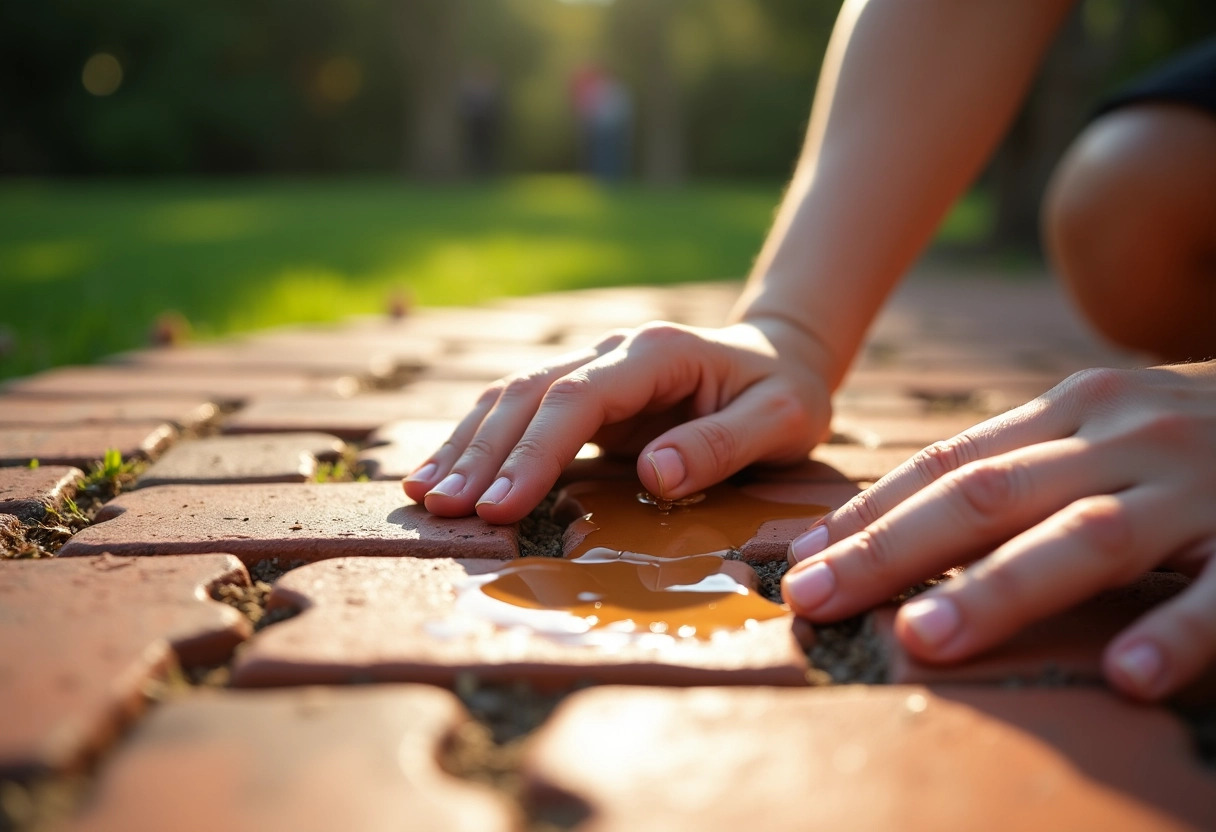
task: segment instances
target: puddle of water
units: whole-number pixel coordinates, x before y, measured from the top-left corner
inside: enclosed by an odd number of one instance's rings
[[[805,518],[808,526],[829,510],[827,506],[776,502],[752,496],[729,484],[721,484],[706,490],[704,499],[687,505],[674,505],[664,512],[653,503],[640,500],[636,489],[618,481],[586,481],[573,484],[566,489],[558,510],[583,515],[573,521],[567,532],[568,539],[582,539],[566,556],[576,559],[595,547],[662,557],[681,557],[713,553],[722,554],[742,546],[753,537],[766,522],[785,519]]]
[[[828,510],[824,506],[781,503],[754,497],[726,484],[709,489],[701,499],[662,505],[621,481],[587,481],[567,487],[563,501],[567,515],[578,514],[566,535],[577,542],[564,559],[532,558],[519,560],[494,573],[472,578],[458,590],[457,607],[472,617],[506,629],[522,629],[569,643],[617,647],[633,643],[662,648],[684,640],[702,641],[788,614],[788,610],[757,595],[735,575],[750,583],[754,576],[746,564],[725,562],[722,555],[745,544],[769,520],[797,518],[812,520]]]

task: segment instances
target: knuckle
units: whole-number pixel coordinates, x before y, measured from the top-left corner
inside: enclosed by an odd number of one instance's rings
[[[548,386],[543,398],[546,405],[564,406],[576,403],[590,394],[592,385],[589,379],[581,373],[572,373],[558,379]]]
[[[921,473],[924,486],[938,480],[970,463],[978,456],[972,439],[964,433],[950,439],[933,443],[916,454],[913,461],[914,469]]]
[[[562,466],[550,446],[534,438],[524,437],[516,444],[507,461],[509,467],[519,467],[543,471],[546,475],[551,474],[555,477],[560,473]]]
[[[1078,540],[1085,550],[1100,558],[1104,563],[1116,566],[1115,580],[1129,580],[1141,571],[1136,561],[1137,548],[1135,544],[1132,525],[1126,509],[1115,498],[1107,496],[1084,498],[1073,504],[1065,523],[1065,531]]]
[[[1016,501],[1019,495],[1018,480],[1019,468],[1007,463],[984,462],[970,464],[946,478],[947,487],[955,499],[955,503],[970,519],[989,520],[1009,510],[1010,504]]]
[[[501,379],[488,385],[478,397],[475,407],[487,409],[497,402],[507,387],[507,379]]]
[[[880,531],[867,529],[854,535],[852,541],[857,560],[865,572],[880,574],[888,570],[895,561],[895,556],[890,546],[888,537]]]
[[[706,421],[696,425],[696,435],[704,450],[704,457],[710,461],[715,473],[724,475],[732,472],[730,468],[736,457],[738,446],[737,440],[731,431],[719,423],[711,421]]]
[[[872,489],[861,492],[854,497],[850,501],[837,515],[842,515],[848,520],[852,520],[854,525],[859,528],[865,528],[877,522],[885,513],[878,499]]]
[[[1131,377],[1125,371],[1108,368],[1091,368],[1072,374],[1053,390],[1059,395],[1075,395],[1086,401],[1095,402],[1109,402],[1121,398],[1127,392]]]
[[[502,400],[523,401],[539,401],[549,388],[548,380],[543,373],[529,373],[516,375],[506,379],[503,385],[500,396]]]
[[[666,349],[672,349],[687,339],[691,334],[687,329],[677,324],[661,321],[656,321],[641,326],[633,333],[632,342],[636,345],[649,348]]]
[[[478,435],[473,438],[464,449],[462,456],[465,460],[487,459],[492,458],[496,455],[496,449],[493,443],[488,438]]]

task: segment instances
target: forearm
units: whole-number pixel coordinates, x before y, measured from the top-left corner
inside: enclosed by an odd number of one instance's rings
[[[1074,0],[851,0],[842,8],[825,57],[803,153],[785,198],[733,318],[797,331],[808,361],[833,389],[843,377],[868,325],[891,287],[923,249],[947,209],[975,176],[1011,122],[1043,54]]]

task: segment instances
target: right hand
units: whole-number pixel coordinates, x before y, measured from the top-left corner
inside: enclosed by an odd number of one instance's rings
[[[718,482],[751,463],[791,463],[802,460],[825,435],[830,421],[830,393],[818,367],[817,342],[787,322],[769,319],[711,329],[656,322],[605,338],[595,348],[561,358],[547,366],[492,383],[445,443],[402,484],[408,496],[438,516],[463,516],[475,513],[491,523],[509,523],[523,518],[543,499],[586,441],[593,441],[613,453],[638,453],[637,472],[644,488],[665,499],[680,499]]]

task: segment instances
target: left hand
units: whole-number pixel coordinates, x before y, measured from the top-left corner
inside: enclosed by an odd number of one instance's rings
[[[1123,630],[1106,648],[1102,668],[1111,685],[1131,696],[1152,701],[1179,689],[1216,657],[1216,366],[1216,361],[1132,371],[1090,370],[1073,376],[1036,400],[926,449],[791,543],[790,559],[797,562],[784,579],[784,596],[795,612],[814,621],[836,621],[878,604],[913,584],[960,564],[970,563],[965,572],[905,604],[896,616],[896,636],[913,656],[936,663],[962,660],[1000,643],[1031,622],[1067,608],[1107,588],[1125,584],[1160,566],[1193,576],[1190,587]]]

